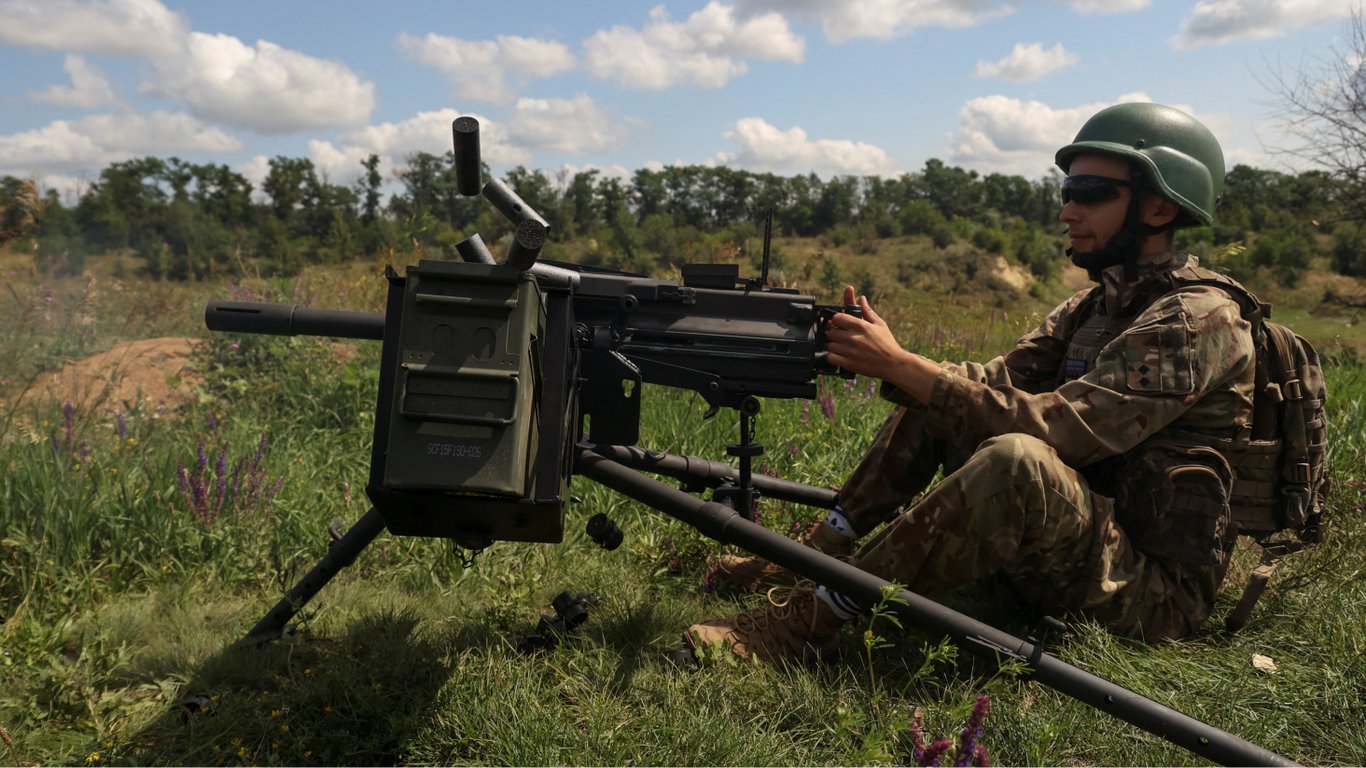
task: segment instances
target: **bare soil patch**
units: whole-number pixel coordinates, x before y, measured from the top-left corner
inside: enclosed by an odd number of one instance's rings
[[[201,379],[189,365],[190,356],[202,340],[184,337],[163,337],[122,342],[109,350],[70,364],[58,370],[41,374],[19,400],[20,403],[70,403],[80,410],[102,407],[127,412],[136,409],[165,416],[194,396],[194,385]]]

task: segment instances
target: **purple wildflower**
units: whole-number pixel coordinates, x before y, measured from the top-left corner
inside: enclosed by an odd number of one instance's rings
[[[216,487],[216,500],[219,511],[223,508],[227,495],[228,482],[227,461],[226,450],[219,451],[215,464],[215,473],[217,482]]]
[[[827,392],[818,399],[823,412],[828,420],[834,420],[836,411],[833,395]]]
[[[917,707],[914,712],[913,719],[910,726],[910,730],[913,742],[913,759],[916,765],[921,766],[926,765],[924,758],[925,751],[923,717],[920,708]]]
[[[715,591],[719,569],[719,562],[714,560],[708,560],[701,584],[703,593],[711,593]]]
[[[939,766],[941,760],[953,745],[951,739],[943,738],[933,741],[924,751],[917,763],[922,766]]]
[[[70,448],[73,440],[74,422],[74,416],[75,408],[72,403],[67,402],[62,406],[65,434],[65,447]]]
[[[190,480],[190,502],[194,513],[206,524],[211,523],[212,518],[207,507],[207,491],[202,474],[198,474]]]
[[[235,502],[240,502],[243,477],[244,461],[238,460],[234,465],[230,484],[231,496]]]
[[[983,731],[985,718],[990,708],[990,698],[985,695],[978,695],[975,702],[969,722],[960,735],[959,744],[954,753],[954,766],[981,765],[975,761],[979,755],[985,758],[985,748],[979,744]]]
[[[119,440],[122,441],[127,437],[127,426],[123,414],[120,412],[115,412],[116,434]]]

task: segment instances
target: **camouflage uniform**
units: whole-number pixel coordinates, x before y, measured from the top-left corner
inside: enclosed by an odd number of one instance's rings
[[[922,593],[932,593],[1001,572],[1028,598],[1046,611],[1082,610],[1104,621],[1116,632],[1152,640],[1187,635],[1207,617],[1226,567],[1224,529],[1194,513],[1174,525],[1164,509],[1141,511],[1126,503],[1117,469],[1172,439],[1185,446],[1238,435],[1251,418],[1255,354],[1250,327],[1229,295],[1207,286],[1189,286],[1164,295],[1156,288],[1159,273],[1195,264],[1194,257],[1168,253],[1143,262],[1139,282],[1126,283],[1121,265],[1102,271],[1100,301],[1083,311],[1090,290],[1074,295],[1007,354],[984,364],[944,364],[927,407],[898,391],[886,388],[883,395],[899,404],[840,493],[840,504],[854,529],[865,533],[896,516],[852,557],[853,565]],[[1199,485],[1169,488],[1164,506],[1179,508],[1189,497],[1203,505]],[[903,514],[896,513],[926,487],[942,464],[946,479]],[[1228,483],[1210,482],[1212,505],[1226,508]],[[1214,473],[1198,467],[1184,476],[1203,482]],[[1159,456],[1158,472],[1170,472]],[[1190,524],[1208,529],[1192,534]]]

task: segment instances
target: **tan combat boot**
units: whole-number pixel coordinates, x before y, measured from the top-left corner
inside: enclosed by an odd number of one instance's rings
[[[816,585],[810,581],[804,581],[789,589],[781,600],[777,595],[778,589],[770,590],[769,603],[753,610],[691,626],[685,634],[685,640],[694,651],[720,642],[730,651],[747,660],[754,657],[770,662],[782,659],[802,661],[822,656],[836,649],[839,644],[839,632],[844,623],[827,603],[815,594]]]
[[[726,554],[717,560],[716,576],[731,586],[742,590],[759,592],[774,587],[795,585],[801,577],[797,574],[758,556]],[[855,540],[842,535],[831,528],[822,521],[818,521],[799,536],[796,540],[822,553],[846,560],[855,550]]]

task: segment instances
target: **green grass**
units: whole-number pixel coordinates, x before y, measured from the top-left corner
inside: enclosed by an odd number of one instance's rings
[[[1200,758],[1068,698],[952,649],[914,627],[873,626],[886,642],[870,649],[854,629],[834,663],[789,668],[716,662],[695,670],[677,669],[665,659],[688,624],[734,611],[761,598],[719,596],[700,589],[706,561],[719,547],[682,524],[578,478],[563,545],[498,543],[465,569],[445,541],[382,536],[302,611],[299,632],[262,648],[233,645],[324,552],[329,521],[351,523],[363,514],[377,345],[367,344],[345,365],[322,365],[332,352],[323,340],[241,340],[238,350],[221,341],[201,362],[207,376],[200,399],[174,421],[109,405],[65,416],[58,404],[12,406],[19,379],[6,386],[0,433],[0,764],[855,764],[911,761],[910,721],[919,707],[929,736],[955,737],[979,692],[992,696],[984,740],[998,764],[1188,764]],[[1335,475],[1329,540],[1285,562],[1246,629],[1231,638],[1218,629],[1237,598],[1251,553],[1243,551],[1205,631],[1183,641],[1154,648],[1115,638],[1093,625],[1079,622],[1056,650],[1064,660],[1306,764],[1366,764],[1366,666],[1362,658],[1366,597],[1366,368],[1344,361],[1328,369]],[[762,471],[833,488],[850,471],[887,409],[863,382],[829,381],[833,419],[816,403],[766,401],[758,422]],[[89,303],[98,329],[64,325],[57,311],[0,328],[0,357],[29,373],[139,334],[131,318],[159,333],[195,332],[195,310],[217,287],[130,285]],[[984,358],[1006,346],[1029,320],[992,312],[989,298],[964,296],[926,325],[900,319],[906,341],[936,356]],[[704,405],[690,394],[647,387],[642,444],[720,460],[739,432],[730,414],[703,421]],[[563,589],[597,594],[588,622],[555,650],[524,656],[513,647]],[[319,305],[376,307],[377,286],[357,271],[253,288],[271,298]],[[990,593],[967,587],[943,599],[1016,635],[1028,634],[1032,620]],[[582,533],[585,519],[600,510],[616,518],[627,536],[621,550],[603,552]],[[83,285],[49,286],[36,279],[15,289],[16,302],[79,302]],[[766,501],[764,524],[782,532],[811,517],[811,510]],[[239,464],[257,480],[256,492],[215,492],[220,454],[227,475]],[[206,481],[206,502],[180,486],[180,470]],[[157,289],[183,313],[140,310]],[[1253,668],[1253,653],[1275,659],[1275,675]],[[68,331],[88,334],[75,341],[48,338]]]

